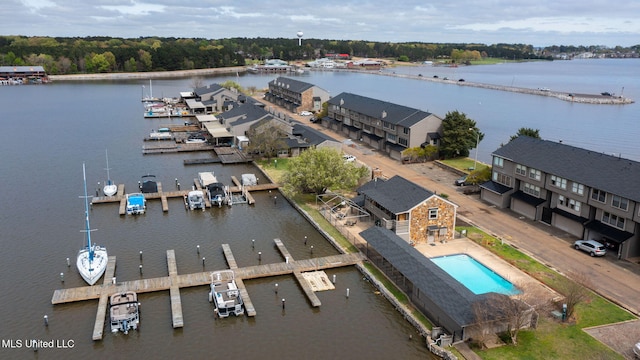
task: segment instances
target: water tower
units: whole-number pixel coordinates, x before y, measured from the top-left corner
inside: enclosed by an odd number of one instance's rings
[[[299,46],[301,46],[301,40],[303,36],[303,32],[302,31],[298,31],[297,34]]]

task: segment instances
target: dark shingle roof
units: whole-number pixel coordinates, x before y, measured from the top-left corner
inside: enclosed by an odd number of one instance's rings
[[[637,184],[640,177],[640,163],[635,161],[555,142],[537,139],[525,136],[519,136],[497,150],[493,154],[526,166],[598,189],[627,198],[640,203],[640,191]]]
[[[322,132],[302,124],[298,123],[294,123],[292,130],[292,134],[295,136],[306,140],[309,144],[316,145],[320,144],[326,141],[331,141],[338,142],[338,141]]]
[[[374,226],[360,233],[367,243],[389,262],[419,289],[421,295],[425,295],[439,307],[441,311],[447,314],[458,323],[461,327],[475,322],[471,304],[486,297],[485,295],[476,295],[427,258],[390,230],[380,227]]]
[[[397,125],[409,127],[421,121],[432,114],[424,111],[388,102],[370,98],[350,93],[342,93],[328,100],[329,104],[334,105],[353,110],[359,113]]]
[[[286,89],[286,90],[291,91],[295,93],[302,93],[310,88],[314,86],[314,85],[304,82],[284,77],[279,77],[271,81],[273,84]]]
[[[194,90],[194,93],[200,96],[203,94],[205,94],[219,91],[225,88],[223,88],[223,87],[218,84],[211,84],[203,87],[198,88]]]
[[[424,201],[435,194],[423,188],[416,184],[397,175],[387,180],[379,178],[372,180],[358,188],[357,192],[375,201],[383,207],[395,214],[406,212]]]
[[[235,103],[234,107],[227,111],[226,111],[218,116],[224,119],[238,118],[232,122],[231,125],[238,125],[247,122],[249,122],[264,118],[268,115],[270,115],[263,107],[257,106],[251,103],[243,104]]]

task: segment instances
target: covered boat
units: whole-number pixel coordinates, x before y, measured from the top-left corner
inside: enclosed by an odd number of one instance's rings
[[[110,296],[110,321],[111,331],[114,333],[120,331],[128,335],[129,330],[137,330],[140,322],[139,309],[139,305],[136,292],[128,291],[127,292],[117,293]]]
[[[214,303],[216,313],[220,318],[225,318],[231,315],[239,316],[244,314],[244,304],[239,290],[237,287],[234,277],[234,272],[230,270],[224,270],[211,273],[211,282],[209,296],[209,301]]]
[[[154,193],[158,192],[158,188],[155,175],[151,175],[149,174],[142,177],[140,185],[140,189],[142,193]]]
[[[133,215],[144,214],[146,210],[146,200],[143,193],[133,193],[131,194],[127,194],[126,211],[127,215]]]
[[[228,195],[227,188],[221,183],[217,182],[208,185],[206,187],[209,198],[212,205],[217,205],[219,208],[223,204],[228,202]]]
[[[203,191],[199,190],[191,190],[193,191],[189,191],[187,195],[185,195],[186,203],[190,210],[200,209],[204,211],[205,209],[205,200]]]

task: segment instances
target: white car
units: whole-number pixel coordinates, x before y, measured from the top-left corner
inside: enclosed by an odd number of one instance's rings
[[[356,161],[356,157],[352,155],[348,154],[344,154],[346,155],[343,155],[343,160],[346,162],[354,162]]]
[[[636,358],[640,359],[640,342],[639,342],[634,345],[633,351],[636,357]]]
[[[308,111],[303,111],[298,115],[303,116],[309,116],[313,115],[313,113]]]
[[[577,240],[574,244],[575,249],[584,251],[590,254],[590,256],[605,256],[606,252],[605,246],[598,242],[593,240]]]

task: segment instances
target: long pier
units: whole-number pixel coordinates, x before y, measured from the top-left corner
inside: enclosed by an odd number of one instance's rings
[[[172,315],[172,326],[176,329],[184,326],[180,293],[180,288],[210,285],[211,279],[210,275],[213,271],[200,272],[180,275],[177,271],[177,264],[174,250],[167,250],[167,255],[168,276],[155,278],[116,282],[115,274],[116,260],[115,256],[110,256],[102,285],[88,286],[55,290],[50,302],[55,305],[59,304],[99,299],[92,339],[101,340],[102,338],[109,296],[115,293],[129,291],[144,293],[169,290]],[[222,244],[223,251],[229,267],[234,273],[235,279],[244,301],[247,316],[255,316],[256,312],[243,281],[253,279],[282,275],[293,274],[307,296],[312,306],[317,307],[321,305],[313,290],[312,284],[301,275],[305,272],[316,271],[353,265],[361,263],[366,258],[361,253],[343,254],[295,261],[280,239],[273,239],[285,262],[258,265],[239,268],[228,244]]]
[[[247,200],[248,204],[254,204],[255,201],[249,192],[256,191],[273,190],[278,189],[279,185],[271,183],[253,185],[241,186],[239,181],[232,175],[233,186],[228,188],[230,193],[241,193]],[[158,192],[144,194],[145,200],[151,200],[160,199],[163,212],[169,212],[168,202],[168,198],[184,198],[191,189],[187,190],[163,191],[162,182],[157,182]],[[92,198],[91,205],[119,202],[119,215],[126,215],[126,196],[123,184],[119,184],[117,193],[113,196],[96,196]],[[205,195],[205,206],[210,208],[213,205]],[[198,181],[194,178],[195,189],[203,190]]]

